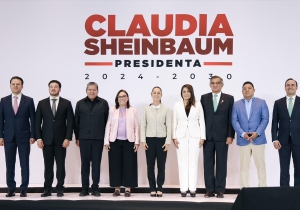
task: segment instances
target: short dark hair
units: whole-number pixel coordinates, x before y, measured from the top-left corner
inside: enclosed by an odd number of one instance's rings
[[[89,86],[95,85],[97,90],[98,90],[98,84],[95,82],[90,82],[87,84],[86,91],[87,91]]]
[[[244,82],[242,87],[243,87],[247,84],[250,84],[253,88],[254,90],[254,86],[252,82],[248,81],[247,81],[245,82]]]
[[[128,91],[126,91],[122,89],[121,90],[120,89],[116,95],[115,100],[115,107],[117,110],[120,106],[118,101],[118,97],[121,92],[124,92],[127,96],[128,98],[129,96],[127,92]],[[126,106],[128,109],[130,106],[129,97],[128,100]]]
[[[50,84],[52,83],[56,83],[60,86],[58,87],[61,88],[61,83],[57,80],[52,80],[48,83],[48,87],[50,87]]]
[[[286,80],[285,85],[286,87],[286,83],[290,80],[291,80],[295,81],[296,85],[296,88],[298,86],[297,81],[292,78],[290,78]]]
[[[214,75],[216,76],[212,76],[210,79],[210,81],[213,79],[220,79],[220,80],[223,85],[223,80],[220,76]]]
[[[24,82],[22,78],[18,76],[13,76],[10,80],[10,85],[11,83],[11,82],[13,79],[17,79],[21,81],[21,82],[23,86]]]

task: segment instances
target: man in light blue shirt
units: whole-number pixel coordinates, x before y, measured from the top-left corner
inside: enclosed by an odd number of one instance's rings
[[[232,116],[232,124],[234,129],[237,134],[237,145],[240,146],[240,180],[241,178],[240,185],[241,188],[249,186],[248,182],[249,176],[250,158],[252,153],[258,174],[259,187],[266,187],[266,178],[265,155],[265,144],[267,143],[265,134],[265,130],[268,124],[269,120],[269,111],[265,100],[253,96],[255,91],[254,86],[250,81],[243,83],[242,91],[244,98],[234,103],[233,107]]]

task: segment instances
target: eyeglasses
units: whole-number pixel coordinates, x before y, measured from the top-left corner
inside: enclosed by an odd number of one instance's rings
[[[118,96],[119,99],[126,98],[128,96],[126,95],[121,95],[123,96]]]
[[[220,82],[210,82],[211,85],[219,85],[223,83]]]

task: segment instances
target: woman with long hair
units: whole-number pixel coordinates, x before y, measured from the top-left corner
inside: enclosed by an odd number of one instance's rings
[[[198,167],[198,159],[200,148],[203,144],[206,138],[205,131],[205,124],[203,111],[202,106],[200,102],[196,102],[193,87],[189,84],[184,84],[181,89],[181,96],[183,100],[175,103],[173,112],[172,123],[172,136],[173,142],[177,150],[177,156],[179,173],[180,189],[182,197],[186,197],[188,189],[192,198],[196,196],[197,175]]]

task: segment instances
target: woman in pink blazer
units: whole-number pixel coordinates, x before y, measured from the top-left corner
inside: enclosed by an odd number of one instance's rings
[[[131,187],[138,187],[137,174],[137,152],[139,145],[139,133],[137,113],[135,108],[130,106],[128,93],[124,90],[120,90],[117,94],[115,100],[115,106],[111,107],[109,111],[109,115],[106,127],[105,134],[104,142],[105,148],[108,152],[109,158],[109,166],[110,186],[115,187],[115,191],[112,196],[120,196],[120,187],[122,186],[126,187],[125,192],[125,197],[130,197],[130,193]]]

